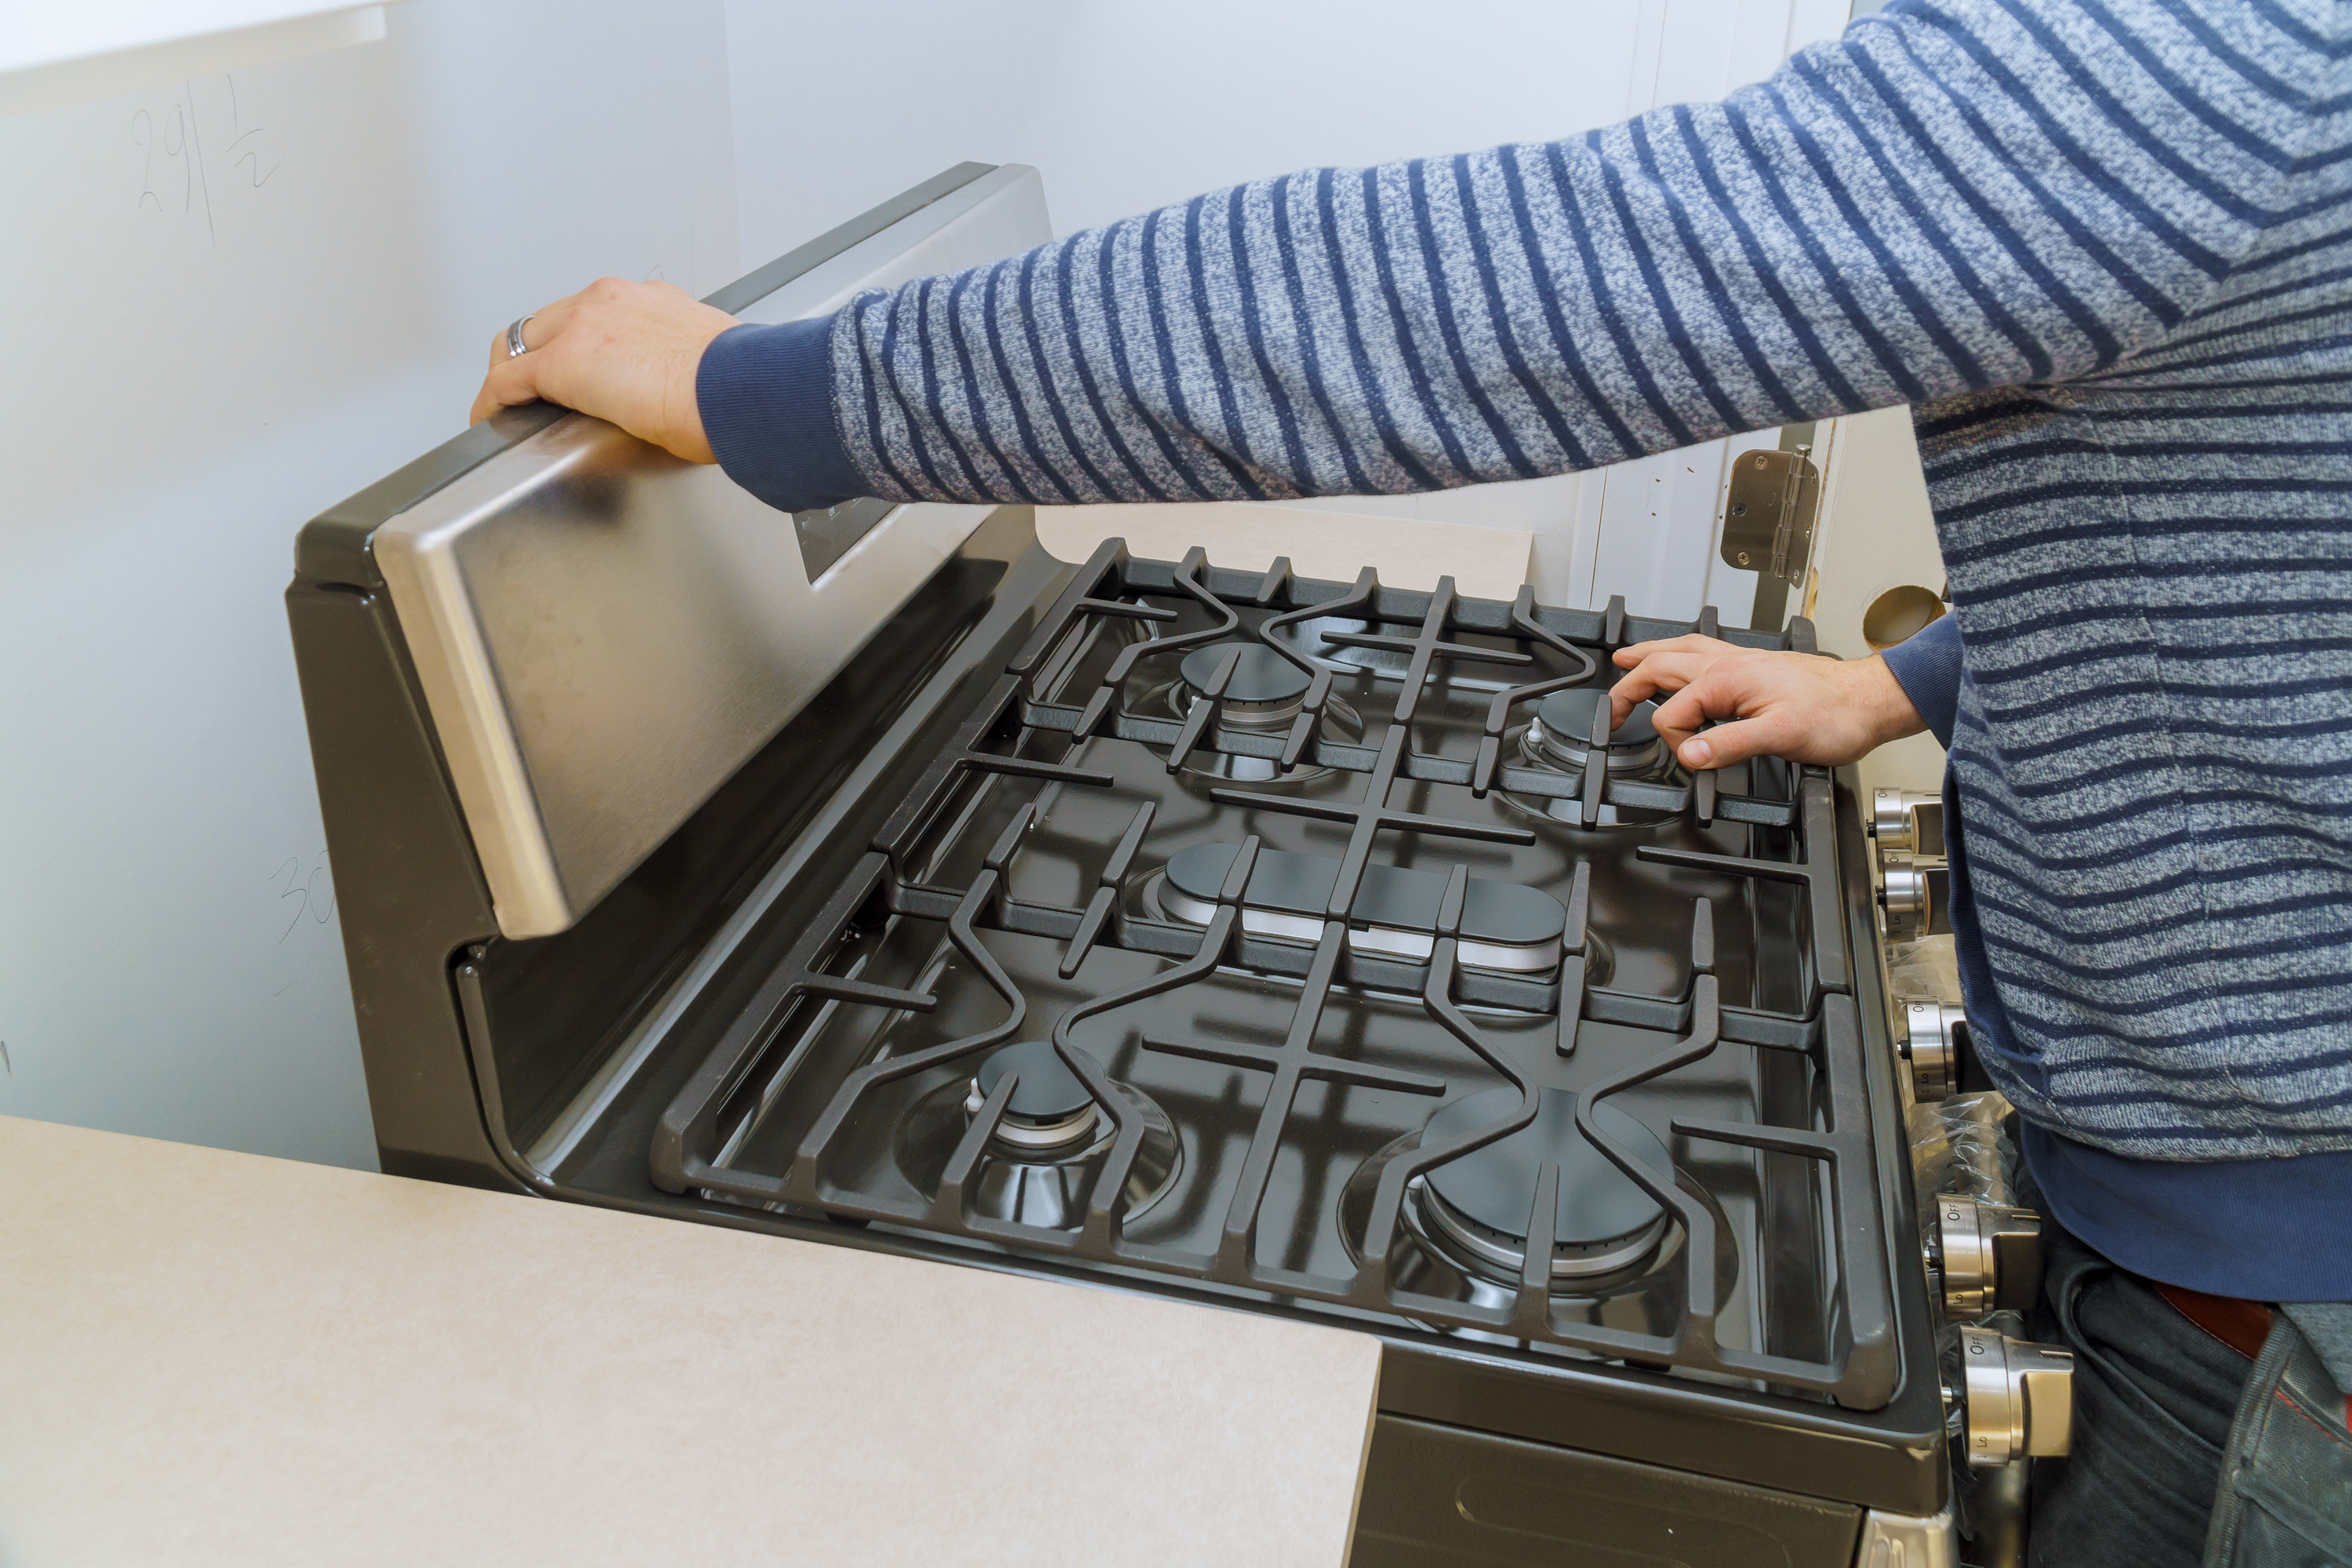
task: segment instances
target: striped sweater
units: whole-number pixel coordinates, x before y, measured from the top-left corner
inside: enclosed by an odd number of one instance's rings
[[[1315,170],[1206,195],[969,271],[864,297],[829,321],[729,331],[704,359],[700,399],[714,449],[738,480],[786,509],[875,492],[890,498],[1055,502],[1395,492],[1558,473],[1745,430],[1895,404],[1912,405],[1967,658],[1951,756],[1984,976],[1969,994],[1993,1074],[2031,1121],[2078,1145],[2147,1161],[2244,1161],[2352,1150],[2352,7],[2323,0],[1901,0],[1720,103],[1665,108],[1583,137],[1375,168]]]

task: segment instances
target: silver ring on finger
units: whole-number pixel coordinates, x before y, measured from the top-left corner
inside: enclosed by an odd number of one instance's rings
[[[508,357],[511,359],[529,352],[529,345],[525,342],[523,332],[528,323],[536,318],[534,313],[518,319],[506,329],[505,340]]]

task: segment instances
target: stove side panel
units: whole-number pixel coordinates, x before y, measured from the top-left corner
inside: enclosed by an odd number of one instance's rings
[[[445,768],[433,745],[391,605],[380,587],[299,578],[287,592],[287,604],[330,856],[337,869],[341,929],[380,1160],[386,1173],[517,1190],[487,1139],[449,976],[449,963],[457,951],[495,932],[495,921]]]

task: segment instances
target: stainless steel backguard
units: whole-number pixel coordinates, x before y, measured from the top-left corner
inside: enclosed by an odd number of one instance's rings
[[[836,556],[815,550],[813,582],[793,521],[737,488],[719,469],[684,464],[601,421],[571,415],[384,522],[373,539],[505,936],[536,938],[566,930],[636,865],[824,685],[986,515],[987,507],[914,504],[890,510]],[[727,300],[746,321],[773,323],[833,311],[861,291],[1014,254],[1052,237],[1036,171],[1009,164],[985,172],[748,303]]]

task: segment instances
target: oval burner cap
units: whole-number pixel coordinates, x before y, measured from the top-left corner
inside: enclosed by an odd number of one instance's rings
[[[1565,931],[1567,911],[1558,900],[1539,889],[1472,877],[1467,885],[1460,931],[1465,939],[1482,943],[1536,948],[1558,942]],[[1365,866],[1351,915],[1356,924],[1433,934],[1448,879],[1434,870],[1373,864]],[[1248,909],[1299,917],[1320,925],[1341,866],[1337,859],[1261,848],[1244,896]],[[1167,886],[1196,905],[1215,904],[1238,847],[1213,841],[1190,845],[1171,856],[1165,867]],[[1187,914],[1168,910],[1195,924],[1207,924],[1208,912]]]
[[[1205,646],[1186,656],[1179,668],[1183,680],[1196,691],[1206,691],[1226,650],[1238,646],[1239,655],[1224,694],[1230,700],[1255,704],[1282,702],[1303,697],[1311,682],[1309,674],[1262,643],[1223,643]]]
[[[1556,692],[1542,700],[1536,713],[1546,733],[1563,744],[1580,747],[1588,742],[1597,710],[1606,695],[1603,688],[1581,687]],[[1610,740],[1612,748],[1645,747],[1658,739],[1654,721],[1655,703],[1646,700],[1636,704],[1623,724],[1614,731]]]
[[[1549,1158],[1560,1167],[1557,1242],[1585,1248],[1633,1234],[1656,1222],[1664,1212],[1658,1202],[1583,1137],[1574,1120],[1579,1096],[1571,1090],[1543,1090],[1537,1118],[1529,1126],[1427,1173],[1428,1186],[1449,1206],[1492,1232],[1524,1241],[1540,1163]],[[1439,1109],[1421,1134],[1423,1148],[1515,1117],[1521,1100],[1519,1090],[1505,1088],[1465,1097]],[[1594,1111],[1597,1124],[1667,1184],[1675,1179],[1670,1153],[1655,1132],[1605,1100]]]
[[[974,1080],[982,1097],[992,1095],[1008,1070],[1017,1071],[1020,1081],[1007,1108],[1008,1114],[1034,1122],[1055,1122],[1076,1116],[1092,1103],[1092,1097],[1082,1081],[1069,1069],[1049,1041],[1025,1041],[1002,1047],[982,1060]]]

